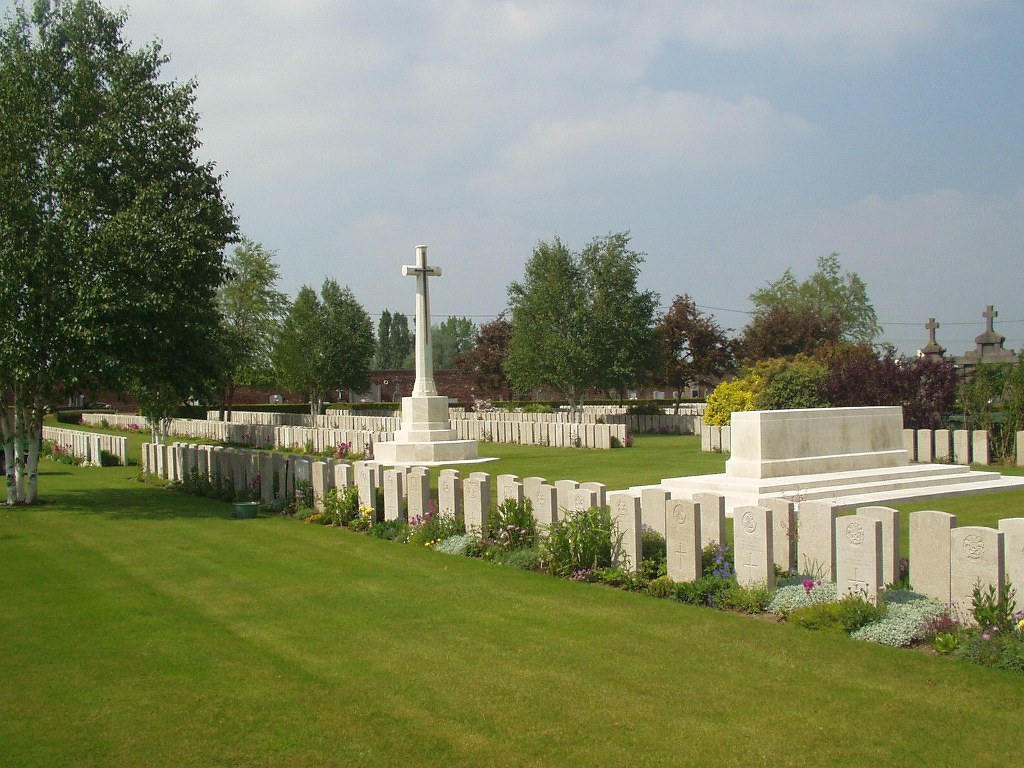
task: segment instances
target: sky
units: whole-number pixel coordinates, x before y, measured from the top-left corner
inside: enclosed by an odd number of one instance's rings
[[[373,317],[386,309],[414,314],[414,282],[400,273],[422,243],[443,275],[430,282],[434,323],[452,314],[486,323],[506,307],[508,284],[520,278],[536,244],[557,237],[577,251],[598,235],[629,230],[632,248],[646,255],[638,287],[659,292],[662,306],[687,293],[725,328],[740,329],[749,321],[750,294],[791,269],[799,280],[814,272],[817,258],[837,251],[843,268],[862,277],[884,330],[882,339],[911,355],[927,341],[926,320],[938,319],[938,340],[953,355],[973,348],[986,305],[995,305],[1007,348],[1024,349],[1024,3],[1012,0],[718,0],[423,2],[300,0],[135,0],[126,4],[125,36],[137,46],[158,39],[171,61],[162,70],[168,79],[195,79],[204,160],[215,161],[243,234],[275,252],[285,293],[332,278],[349,287]]]

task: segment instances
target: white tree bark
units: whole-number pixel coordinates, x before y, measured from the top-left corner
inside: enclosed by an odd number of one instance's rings
[[[6,491],[6,504],[13,506],[17,501],[15,469],[16,465],[15,444],[15,434],[13,413],[7,403],[0,401],[0,408],[4,409],[0,415],[0,436],[2,436],[5,461]]]
[[[36,403],[30,412],[26,414],[28,446],[26,474],[27,478],[24,500],[28,504],[34,503],[38,494],[38,468],[40,455],[42,422],[42,404]]]

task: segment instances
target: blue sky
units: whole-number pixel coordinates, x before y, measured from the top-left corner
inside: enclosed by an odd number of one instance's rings
[[[127,36],[138,43],[159,37],[169,57],[168,77],[197,79],[205,158],[217,162],[244,234],[277,251],[285,292],[332,277],[350,286],[369,312],[413,310],[413,282],[400,274],[422,242],[445,274],[432,285],[432,312],[488,320],[505,306],[508,283],[519,278],[536,242],[558,236],[578,250],[594,236],[629,229],[634,249],[647,254],[640,286],[657,290],[666,306],[676,294],[689,293],[727,328],[746,324],[750,293],[790,268],[801,279],[814,270],[816,257],[837,251],[844,268],[863,277],[888,340],[910,354],[928,338],[922,324],[932,315],[940,321],[939,341],[957,355],[972,347],[987,303],[1000,311],[996,326],[1018,352],[1024,345],[1024,5],[1010,0],[814,0],[674,2],[391,2],[139,0],[128,4]]]

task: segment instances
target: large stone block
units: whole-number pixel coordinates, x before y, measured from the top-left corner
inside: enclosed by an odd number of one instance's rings
[[[763,478],[903,466],[910,462],[903,442],[902,409],[896,405],[858,408],[831,408],[736,412],[732,419],[732,455],[726,464],[726,474],[734,477]]]

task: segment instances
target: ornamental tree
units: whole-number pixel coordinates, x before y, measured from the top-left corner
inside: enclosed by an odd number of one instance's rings
[[[667,312],[660,317],[655,327],[661,356],[661,377],[665,383],[676,390],[675,409],[677,414],[684,389],[693,384],[709,386],[726,373],[735,369],[733,346],[726,334],[712,317],[701,312],[689,295],[676,296]]]
[[[108,12],[95,0],[56,3],[38,2],[30,13],[16,5],[0,32],[0,265],[0,399],[0,422],[8,471],[8,503],[33,501],[37,493],[37,465],[44,405],[77,390],[94,387],[161,390],[181,399],[201,395],[218,373],[219,362],[199,341],[213,337],[221,323],[215,295],[225,276],[222,250],[236,235],[236,225],[212,165],[197,162],[198,116],[194,110],[195,84],[160,81],[160,69],[168,61],[155,42],[133,51],[121,37],[125,14]]]
[[[313,288],[302,286],[282,323],[273,356],[277,378],[284,388],[305,393],[309,399],[311,415],[320,415],[323,411],[323,405],[332,390],[349,390],[362,391],[368,388],[370,366],[376,345],[372,320],[347,287],[342,287],[331,278],[324,281],[319,298]]]

